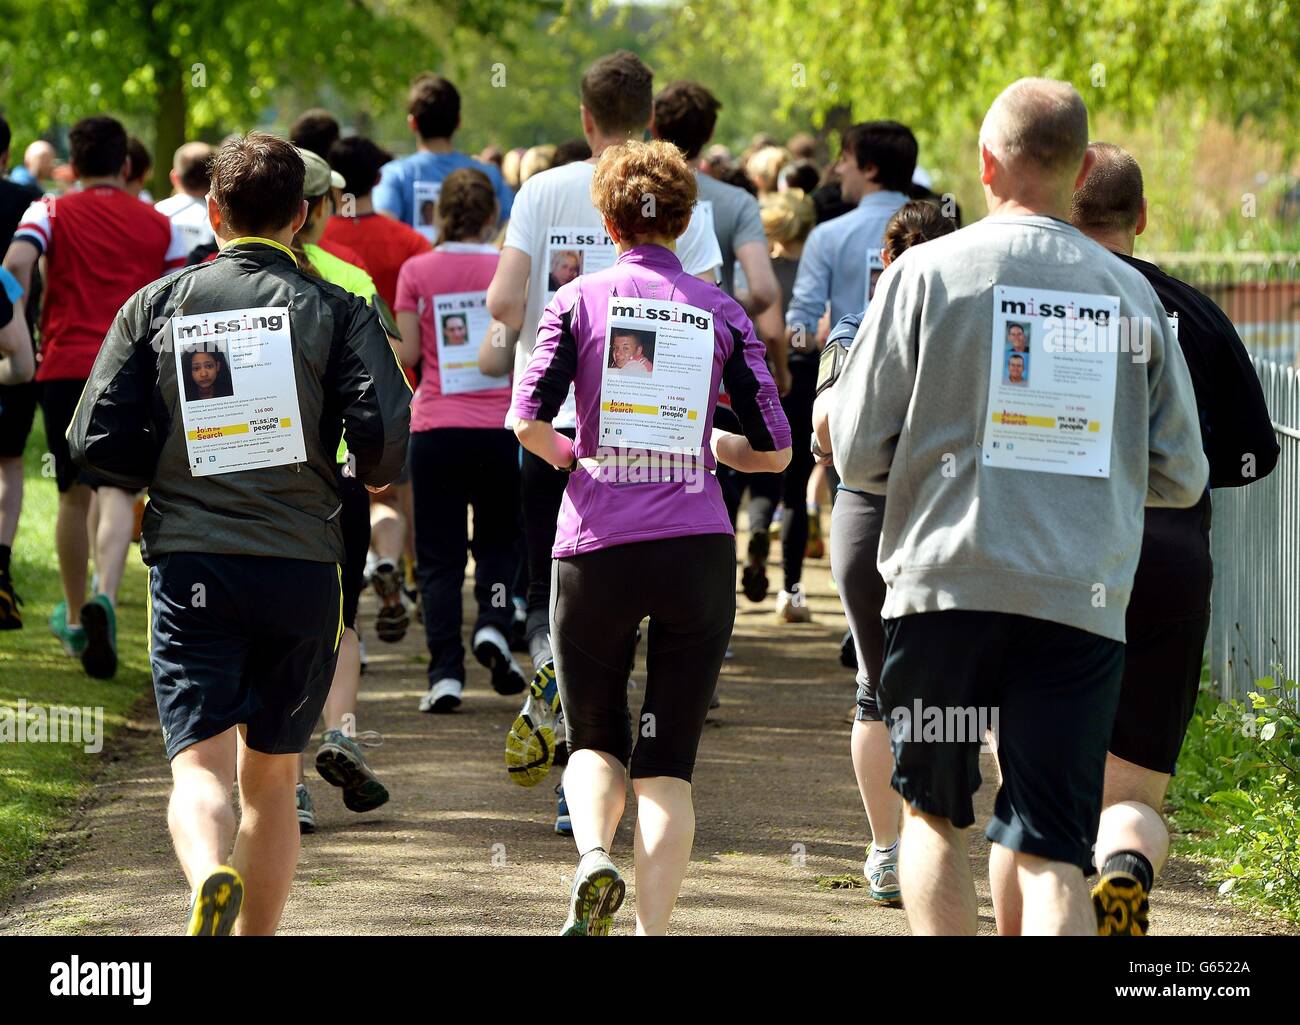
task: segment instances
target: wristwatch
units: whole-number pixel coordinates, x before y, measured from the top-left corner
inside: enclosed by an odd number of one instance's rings
[[[816,433],[814,432],[810,439],[810,451],[815,460],[819,461],[830,458],[831,453],[824,451],[820,448]]]
[[[575,470],[576,470],[579,464],[579,459],[574,452],[571,463],[566,466],[556,467],[559,472],[570,474]]]

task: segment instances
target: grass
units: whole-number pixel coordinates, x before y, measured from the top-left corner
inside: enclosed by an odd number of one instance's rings
[[[23,599],[24,629],[0,633],[0,704],[15,707],[21,699],[31,706],[102,707],[104,718],[104,748],[97,754],[87,754],[78,743],[0,743],[0,901],[8,897],[27,873],[43,844],[60,829],[66,827],[80,802],[88,795],[104,759],[113,748],[112,738],[150,687],[146,645],[145,572],[134,545],[128,556],[118,610],[119,670],[113,681],[88,679],[77,660],[67,656],[48,629],[48,617],[61,596],[54,539],[58,494],[53,478],[41,474],[46,451],[44,431],[39,413],[25,452],[25,487],[23,509],[12,561],[14,582]]]

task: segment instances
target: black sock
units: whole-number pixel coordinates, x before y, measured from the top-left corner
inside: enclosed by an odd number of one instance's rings
[[[1106,861],[1102,869],[1102,875],[1115,871],[1125,872],[1136,878],[1148,893],[1152,889],[1154,871],[1150,862],[1142,853],[1131,850],[1124,850],[1112,854]]]
[[[11,550],[11,546],[7,545],[0,545],[0,574],[7,574],[10,568]]]

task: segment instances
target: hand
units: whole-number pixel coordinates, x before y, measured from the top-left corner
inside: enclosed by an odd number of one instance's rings
[[[792,376],[787,362],[782,360],[774,362],[773,371],[773,376],[780,397],[784,398],[789,394],[792,388]]]

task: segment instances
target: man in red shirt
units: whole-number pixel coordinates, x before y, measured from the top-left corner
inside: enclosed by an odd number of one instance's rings
[[[431,245],[421,234],[408,225],[375,211],[371,193],[380,178],[380,169],[393,158],[368,138],[353,136],[335,143],[328,156],[333,169],[342,175],[346,183],[339,212],[328,221],[322,241],[343,245],[350,248],[360,256],[374,281],[379,294],[391,308],[395,306],[398,274],[403,263],[412,256],[429,251]]]
[[[49,451],[53,455],[59,496],[56,539],[64,598],[51,615],[51,628],[69,654],[79,656],[88,675],[111,679],[117,666],[115,612],[116,594],[134,526],[134,495],[81,474],[71,460],[65,434],[105,335],[120,308],[138,289],[185,262],[185,244],[166,217],[125,191],[128,140],[123,125],[111,117],[85,117],[73,127],[69,137],[71,164],[82,190],[32,204],[22,218],[3,262],[26,290],[39,257],[46,257],[45,295],[40,327],[40,362],[36,372]],[[99,496],[96,559],[101,593],[85,600],[89,540],[87,520],[93,488]]]

